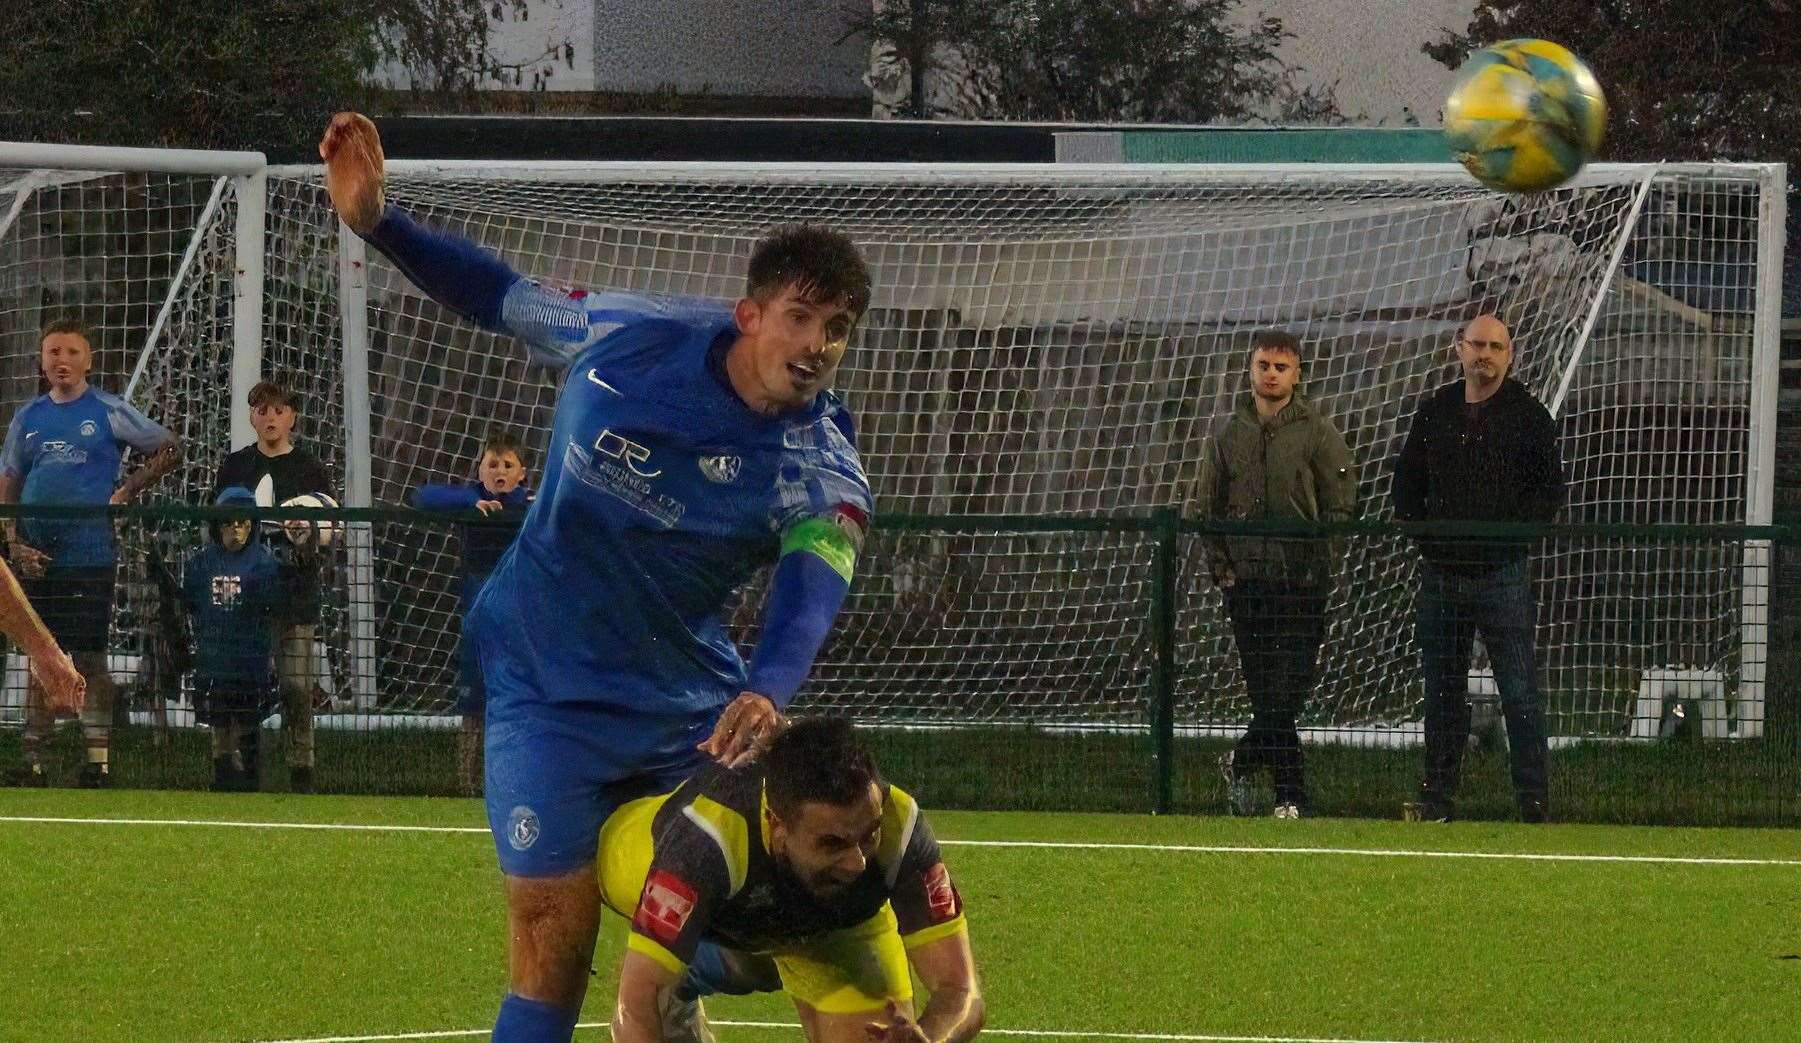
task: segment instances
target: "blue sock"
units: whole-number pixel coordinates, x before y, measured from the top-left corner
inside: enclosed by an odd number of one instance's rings
[[[579,1013],[567,1011],[549,1004],[525,998],[509,993],[502,1003],[491,1038],[494,1043],[570,1043]]]

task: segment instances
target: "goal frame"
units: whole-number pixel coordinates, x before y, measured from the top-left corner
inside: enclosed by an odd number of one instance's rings
[[[772,182],[829,182],[881,176],[928,182],[940,178],[961,183],[1026,179],[1051,186],[1061,179],[1213,178],[1223,183],[1286,177],[1438,180],[1468,178],[1457,164],[1185,164],[930,164],[427,160],[390,159],[393,174],[467,176],[501,180],[570,181],[623,173],[642,178],[752,178]],[[231,440],[235,445],[253,439],[246,394],[262,374],[265,294],[266,211],[270,178],[318,177],[319,165],[270,165],[261,152],[125,148],[0,142],[0,167],[52,169],[79,172],[190,174],[215,177],[214,198],[187,245],[190,257],[222,192],[230,188],[237,202],[233,243],[231,387]],[[1759,230],[1751,365],[1745,515],[1747,526],[1768,526],[1773,516],[1787,170],[1780,163],[1593,164],[1573,182],[1638,174],[1648,180],[1662,173],[1736,173],[1759,181]],[[370,507],[371,503],[367,247],[340,225],[338,281],[344,391],[345,507]],[[1736,694],[1738,738],[1756,738],[1763,732],[1773,554],[1771,540],[1750,539],[1743,552],[1740,677]],[[373,531],[369,523],[353,523],[346,533],[354,690],[359,708],[375,706],[375,634]],[[21,184],[12,200],[0,194],[0,235],[4,235],[32,186]],[[160,318],[143,348],[133,378],[157,346]]]

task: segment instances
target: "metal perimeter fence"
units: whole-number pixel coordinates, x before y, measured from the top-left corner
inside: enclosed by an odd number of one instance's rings
[[[1138,518],[884,516],[868,539],[851,593],[795,711],[844,713],[867,725],[885,771],[935,806],[1209,813],[1229,806],[1220,755],[1288,717],[1296,728],[1307,806],[1313,814],[1393,817],[1413,795],[1424,766],[1428,708],[1448,712],[1461,757],[1460,817],[1503,817],[1513,812],[1509,718],[1519,713],[1506,651],[1504,599],[1480,579],[1523,553],[1536,695],[1543,712],[1553,817],[1568,820],[1682,824],[1801,823],[1801,708],[1781,575],[1801,547],[1801,529],[1750,527],[1199,523],[1166,511]],[[53,629],[105,618],[104,668],[118,692],[110,717],[111,775],[115,786],[212,786],[222,722],[237,721],[264,790],[288,788],[292,765],[307,764],[320,791],[467,795],[480,792],[480,711],[459,661],[459,543],[485,519],[393,509],[257,510],[255,566],[221,551],[216,508],[21,508],[0,508],[27,527],[111,526],[118,563],[81,583],[57,569],[24,583]],[[53,784],[73,784],[81,757],[80,727],[50,727],[28,693],[24,660],[12,653],[0,692],[0,772],[19,764],[28,739]],[[1420,648],[1470,646],[1456,685],[1429,698]],[[729,610],[733,633],[748,650],[761,627],[762,579],[753,577]],[[1282,753],[1249,782],[1254,811],[1271,807]],[[1222,562],[1245,571],[1223,586]]]

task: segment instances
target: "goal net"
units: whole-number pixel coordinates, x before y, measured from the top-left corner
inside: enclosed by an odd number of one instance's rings
[[[232,438],[232,368],[236,338],[255,338],[255,324],[244,319],[261,313],[261,301],[234,292],[234,280],[259,264],[261,241],[253,229],[260,223],[263,157],[255,154],[159,152],[0,144],[0,408],[7,418],[42,391],[38,336],[42,325],[59,318],[78,318],[89,328],[94,351],[91,384],[126,395],[184,439],[185,461],[159,487],[162,499],[206,490]],[[144,638],[155,612],[145,569],[150,544],[166,545],[172,562],[191,540],[174,526],[131,526],[121,529],[121,581],[115,602],[110,664],[115,677],[127,685],[149,680]],[[24,663],[11,655],[0,695],[0,720],[18,721],[25,690]],[[240,201],[252,199],[251,214],[241,214]]]
[[[387,189],[394,203],[500,251],[518,270],[555,285],[735,299],[752,243],[775,224],[829,222],[865,247],[877,289],[836,383],[852,408],[881,517],[838,629],[803,699],[885,724],[1148,729],[1157,709],[1158,511],[1187,509],[1208,431],[1241,394],[1250,335],[1277,326],[1303,338],[1306,393],[1336,419],[1359,466],[1362,517],[1390,518],[1390,466],[1420,396],[1455,378],[1454,332],[1473,313],[1495,310],[1513,325],[1516,375],[1557,415],[1570,482],[1568,521],[1622,526],[1754,524],[1768,522],[1775,336],[1769,249],[1779,239],[1780,173],[1760,166],[1597,167],[1564,189],[1534,197],[1498,198],[1454,168],[661,166],[394,162]],[[344,478],[347,505],[399,505],[419,483],[469,478],[484,435],[498,427],[522,434],[541,469],[558,375],[528,365],[517,344],[473,329],[421,295],[376,253],[340,233],[314,168],[270,168],[264,202],[259,367],[299,385],[307,405],[300,435]],[[1768,547],[1732,538],[1675,540],[1556,535],[1538,546],[1539,648],[1553,735],[1630,737],[1643,731],[1640,689],[1654,670],[1720,679],[1730,735],[1760,731]],[[450,708],[458,614],[454,532],[396,519],[351,527],[330,620],[335,683],[365,711],[432,716]],[[155,416],[180,416],[195,446],[188,468],[206,476],[231,437],[233,200],[228,190],[190,265],[176,273],[187,243],[173,234],[146,250],[140,316],[121,320],[120,345],[154,344],[134,391]],[[1347,541],[1305,727],[1311,740],[1404,741],[1417,734],[1421,691],[1411,615],[1417,557],[1408,540],[1386,531]],[[118,194],[17,186],[46,172],[0,171],[0,203],[29,194],[18,218],[0,229],[0,304],[9,404],[29,396],[36,320],[70,291],[18,277],[104,211],[164,215],[163,224],[194,230],[216,179],[145,189],[149,175],[113,175]],[[1224,735],[1244,726],[1250,709],[1218,593],[1197,568],[1201,535],[1189,526],[1176,537],[1170,696],[1179,731]],[[752,585],[736,614],[746,643],[754,642],[761,593]],[[145,335],[164,300],[172,314],[154,340]],[[192,500],[192,486],[168,481],[159,496]],[[111,294],[114,279],[96,271],[83,284]]]

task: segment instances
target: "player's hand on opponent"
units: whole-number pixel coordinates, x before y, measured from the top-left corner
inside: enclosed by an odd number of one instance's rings
[[[875,1043],[931,1043],[929,1038],[915,1021],[902,1012],[894,1000],[889,1000],[886,1009],[887,1023],[873,1022],[866,1025],[865,1030],[868,1039]]]
[[[768,697],[752,692],[743,692],[723,712],[711,737],[696,746],[699,750],[713,757],[729,769],[751,762],[788,723]]]
[[[85,702],[86,682],[67,653],[57,648],[53,656],[32,656],[29,661],[31,675],[35,678],[46,697],[53,712],[71,715],[79,713]]]
[[[326,186],[334,208],[341,219],[359,235],[368,235],[378,222],[384,205],[384,157],[378,133],[373,123],[358,112],[340,112],[332,118],[319,144],[319,154],[326,166]]]
[[[15,538],[10,547],[11,563],[21,577],[32,579],[42,578],[49,563],[53,560],[51,556]]]
[[[504,509],[504,504],[497,500],[488,499],[486,500],[478,500],[474,507],[485,516],[489,516]]]

